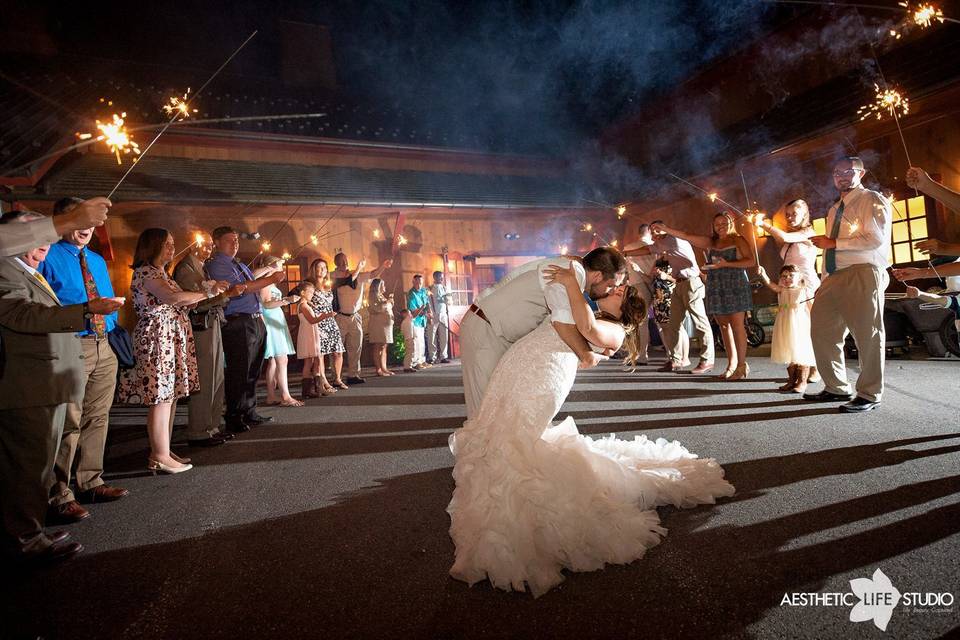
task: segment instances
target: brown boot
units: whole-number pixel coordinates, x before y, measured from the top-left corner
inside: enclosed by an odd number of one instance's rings
[[[302,378],[302,390],[301,395],[303,400],[319,397],[316,391],[315,383],[313,378]]]
[[[779,392],[784,393],[791,391],[795,385],[796,381],[796,369],[798,365],[790,364],[787,369],[788,377],[786,383],[777,388]]]
[[[790,390],[794,393],[802,394],[806,391],[809,372],[810,367],[806,366],[797,366],[795,378],[795,386]]]

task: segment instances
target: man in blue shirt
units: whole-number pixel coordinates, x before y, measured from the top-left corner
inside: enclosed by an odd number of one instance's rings
[[[226,323],[222,328],[222,340],[226,363],[224,386],[226,411],[225,418],[227,429],[234,433],[249,431],[250,427],[274,421],[272,417],[262,416],[256,412],[256,386],[264,360],[266,329],[263,320],[258,290],[284,279],[284,272],[257,279],[248,267],[235,259],[239,249],[239,233],[230,226],[222,226],[213,230],[212,236],[217,253],[206,263],[206,272],[211,279],[228,282],[230,286],[246,283],[245,294],[231,298],[224,310]]]
[[[106,336],[117,325],[117,312],[106,315],[89,314],[85,321],[85,330],[79,333],[84,357],[84,393],[82,403],[70,403],[67,408],[63,432],[54,467],[55,482],[50,491],[51,518],[62,523],[74,522],[87,518],[90,514],[77,500],[88,503],[118,500],[129,493],[125,488],[107,486],[102,478],[110,409],[112,405],[118,372],[118,362]],[[48,282],[63,305],[83,304],[93,299],[115,297],[105,260],[87,247],[93,236],[93,227],[66,233],[59,242],[51,246],[38,270]],[[77,198],[63,198],[54,204],[54,218],[68,214],[83,201]],[[71,473],[76,463],[76,494],[70,489]]]
[[[428,318],[432,318],[430,307],[428,290],[423,287],[423,277],[420,273],[413,276],[413,286],[407,293],[407,308],[412,313],[413,345],[407,345],[407,349],[412,349],[412,356],[409,368],[416,369],[430,368],[424,357],[425,345],[425,334]]]

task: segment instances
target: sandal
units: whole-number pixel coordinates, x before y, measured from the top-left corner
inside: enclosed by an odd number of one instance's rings
[[[275,404],[280,406],[291,407],[300,407],[304,406],[304,403],[292,397],[289,401],[282,401]]]
[[[332,387],[333,387],[346,390],[350,388],[340,379],[336,380],[332,383]]]

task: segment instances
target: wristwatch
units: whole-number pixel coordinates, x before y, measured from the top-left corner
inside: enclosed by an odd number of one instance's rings
[[[83,311],[83,316],[86,321],[92,318],[94,314],[89,310],[89,303],[85,301],[82,305]]]

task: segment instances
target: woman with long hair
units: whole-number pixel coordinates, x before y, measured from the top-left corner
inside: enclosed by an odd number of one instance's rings
[[[266,405],[292,406],[297,407],[304,405],[292,396],[289,390],[287,365],[289,356],[296,353],[283,308],[300,300],[296,295],[284,297],[277,285],[273,284],[261,289],[260,295],[266,334],[264,359],[266,360]],[[283,268],[283,260],[272,256],[266,262],[266,271],[264,275],[281,272]]]
[[[175,253],[175,245],[172,235],[164,228],[150,228],[140,233],[134,254],[131,290],[137,322],[133,335],[136,363],[121,379],[117,395],[122,400],[137,401],[148,406],[147,427],[150,449],[148,469],[155,472],[178,473],[189,470],[193,466],[186,460],[171,453],[170,444],[177,400],[197,390],[199,382],[192,329],[187,312],[187,308],[226,290],[226,283],[218,283],[210,293],[184,292],[167,273],[167,268]],[[229,289],[224,296],[239,295],[238,290]]]
[[[369,317],[367,333],[369,341],[373,347],[376,370],[377,376],[391,376],[395,374],[389,370],[387,363],[387,346],[393,343],[394,324],[393,311],[393,294],[385,295],[385,284],[382,279],[376,278],[371,282],[368,305]]]
[[[707,251],[707,261],[702,270],[707,272],[705,305],[707,314],[714,316],[719,325],[728,360],[728,367],[717,378],[723,380],[738,380],[748,378],[749,366],[746,360],[747,340],[744,314],[753,307],[752,294],[747,269],[758,266],[756,258],[747,239],[739,234],[732,213],[722,212],[715,215],[713,221],[713,232],[710,237],[688,234],[663,225],[659,225],[664,232],[687,241],[692,245]]]
[[[795,266],[811,295],[820,287],[820,280],[816,268],[817,249],[809,239],[817,235],[812,226],[808,204],[802,199],[795,199],[784,205],[784,213],[786,220],[786,230],[781,230],[768,219],[763,219],[760,224],[762,228],[769,232],[780,245],[780,255],[783,261],[783,266]],[[815,366],[810,366],[806,378],[803,382],[818,382],[820,377]],[[795,382],[792,378],[787,383]],[[790,388],[798,385],[792,384]]]
[[[329,276],[328,263],[322,259],[316,259],[311,263],[308,279],[315,287],[315,291],[309,304],[315,316],[324,316],[317,324],[318,332],[319,372],[317,378],[317,391],[324,389],[329,392],[332,388],[346,389],[350,388],[342,381],[343,356],[345,349],[340,330],[334,318],[332,283]],[[334,377],[334,381],[328,381],[325,375],[323,357],[329,353]]]

